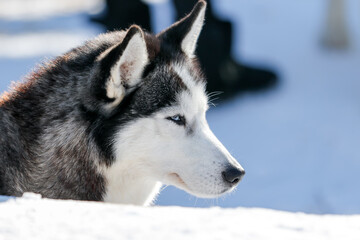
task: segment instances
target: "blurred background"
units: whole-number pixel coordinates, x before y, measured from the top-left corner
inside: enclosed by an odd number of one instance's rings
[[[199,42],[198,54],[209,80],[209,92],[218,91],[214,101],[217,105],[210,109],[207,116],[211,129],[245,169],[247,174],[234,192],[218,199],[199,199],[171,186],[164,188],[155,204],[161,205],[175,205],[195,207],[219,206],[224,207],[261,207],[292,211],[301,211],[311,213],[334,213],[345,214],[360,213],[360,44],[360,2],[356,0],[309,0],[297,1],[275,0],[268,1],[256,0],[211,0],[206,17],[206,24]],[[165,28],[191,10],[194,0],[106,0],[0,0],[0,93],[6,91],[13,81],[18,81],[38,64],[64,52],[103,32],[116,28],[123,29],[134,23],[140,24],[145,28],[156,33]]]

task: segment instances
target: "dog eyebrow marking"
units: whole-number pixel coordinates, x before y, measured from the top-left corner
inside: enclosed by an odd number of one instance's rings
[[[188,68],[186,67],[186,63],[181,64],[177,62],[176,62],[172,64],[172,68],[177,74],[180,78],[182,82],[186,85],[187,89],[189,89],[189,93],[194,97],[198,98],[198,103],[203,103],[203,104],[206,110],[207,109],[208,103],[208,99],[205,93],[205,82],[199,81],[200,79],[196,75],[192,75]]]
[[[171,65],[171,69],[177,74],[183,83],[183,84],[187,86],[188,89],[190,89],[194,87],[195,83],[192,77],[187,69],[181,64],[179,63],[175,63]]]
[[[171,67],[170,70],[170,71],[172,75],[172,77],[180,87],[180,88],[185,90],[188,91],[189,91],[189,89],[186,84],[185,84],[183,80],[178,73],[178,72]]]
[[[202,81],[202,78],[200,78],[197,76],[191,73],[187,67],[188,65],[185,60],[185,62],[175,62],[171,64],[171,69],[173,69],[181,79],[184,83],[189,89],[193,89],[195,87],[200,86],[204,88],[205,91],[205,82]],[[192,70],[197,71],[197,69],[191,69],[192,72]]]

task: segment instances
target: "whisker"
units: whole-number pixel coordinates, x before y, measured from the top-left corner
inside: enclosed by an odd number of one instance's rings
[[[207,94],[207,95],[209,98],[215,96],[219,95],[225,92],[221,91],[214,91]]]
[[[212,101],[215,101],[219,99],[220,98],[215,98],[208,101],[208,103],[212,105],[214,107],[218,106]]]
[[[213,102],[219,99],[219,97],[216,97],[224,92],[220,91],[216,91],[214,92],[208,93],[207,95],[209,104],[210,104],[215,107],[216,107],[216,104]]]
[[[216,107],[216,104],[212,103],[214,102],[209,101],[208,103],[214,107]]]
[[[196,196],[195,200],[194,207],[196,207],[198,199]]]
[[[169,185],[163,185],[161,189],[160,188],[160,192],[161,192],[166,189]]]

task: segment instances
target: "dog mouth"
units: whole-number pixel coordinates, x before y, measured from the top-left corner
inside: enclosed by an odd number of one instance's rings
[[[179,174],[172,172],[174,173],[169,173],[167,176],[167,178],[170,184],[175,186],[195,196],[203,198],[215,198],[232,191],[235,187],[226,187],[221,189],[217,189],[217,191],[212,191],[209,193],[204,192],[195,190],[189,187],[181,177]]]
[[[169,176],[170,178],[175,184],[187,189],[188,187],[181,177],[180,178],[179,174],[175,173],[170,173]]]

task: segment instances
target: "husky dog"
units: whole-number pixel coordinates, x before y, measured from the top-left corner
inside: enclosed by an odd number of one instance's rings
[[[244,170],[230,154],[209,129],[205,116],[208,106],[208,100],[205,91],[205,80],[194,54],[196,43],[203,24],[206,5],[204,1],[200,0],[190,14],[156,36],[145,32],[139,26],[133,25],[126,31],[117,31],[104,34],[88,42],[45,64],[29,76],[25,82],[15,86],[13,90],[3,95],[0,102],[0,195],[18,196],[25,192],[35,192],[49,198],[88,200],[145,205],[151,204],[163,184],[173,185],[199,197],[216,197],[235,188],[244,174]]]

